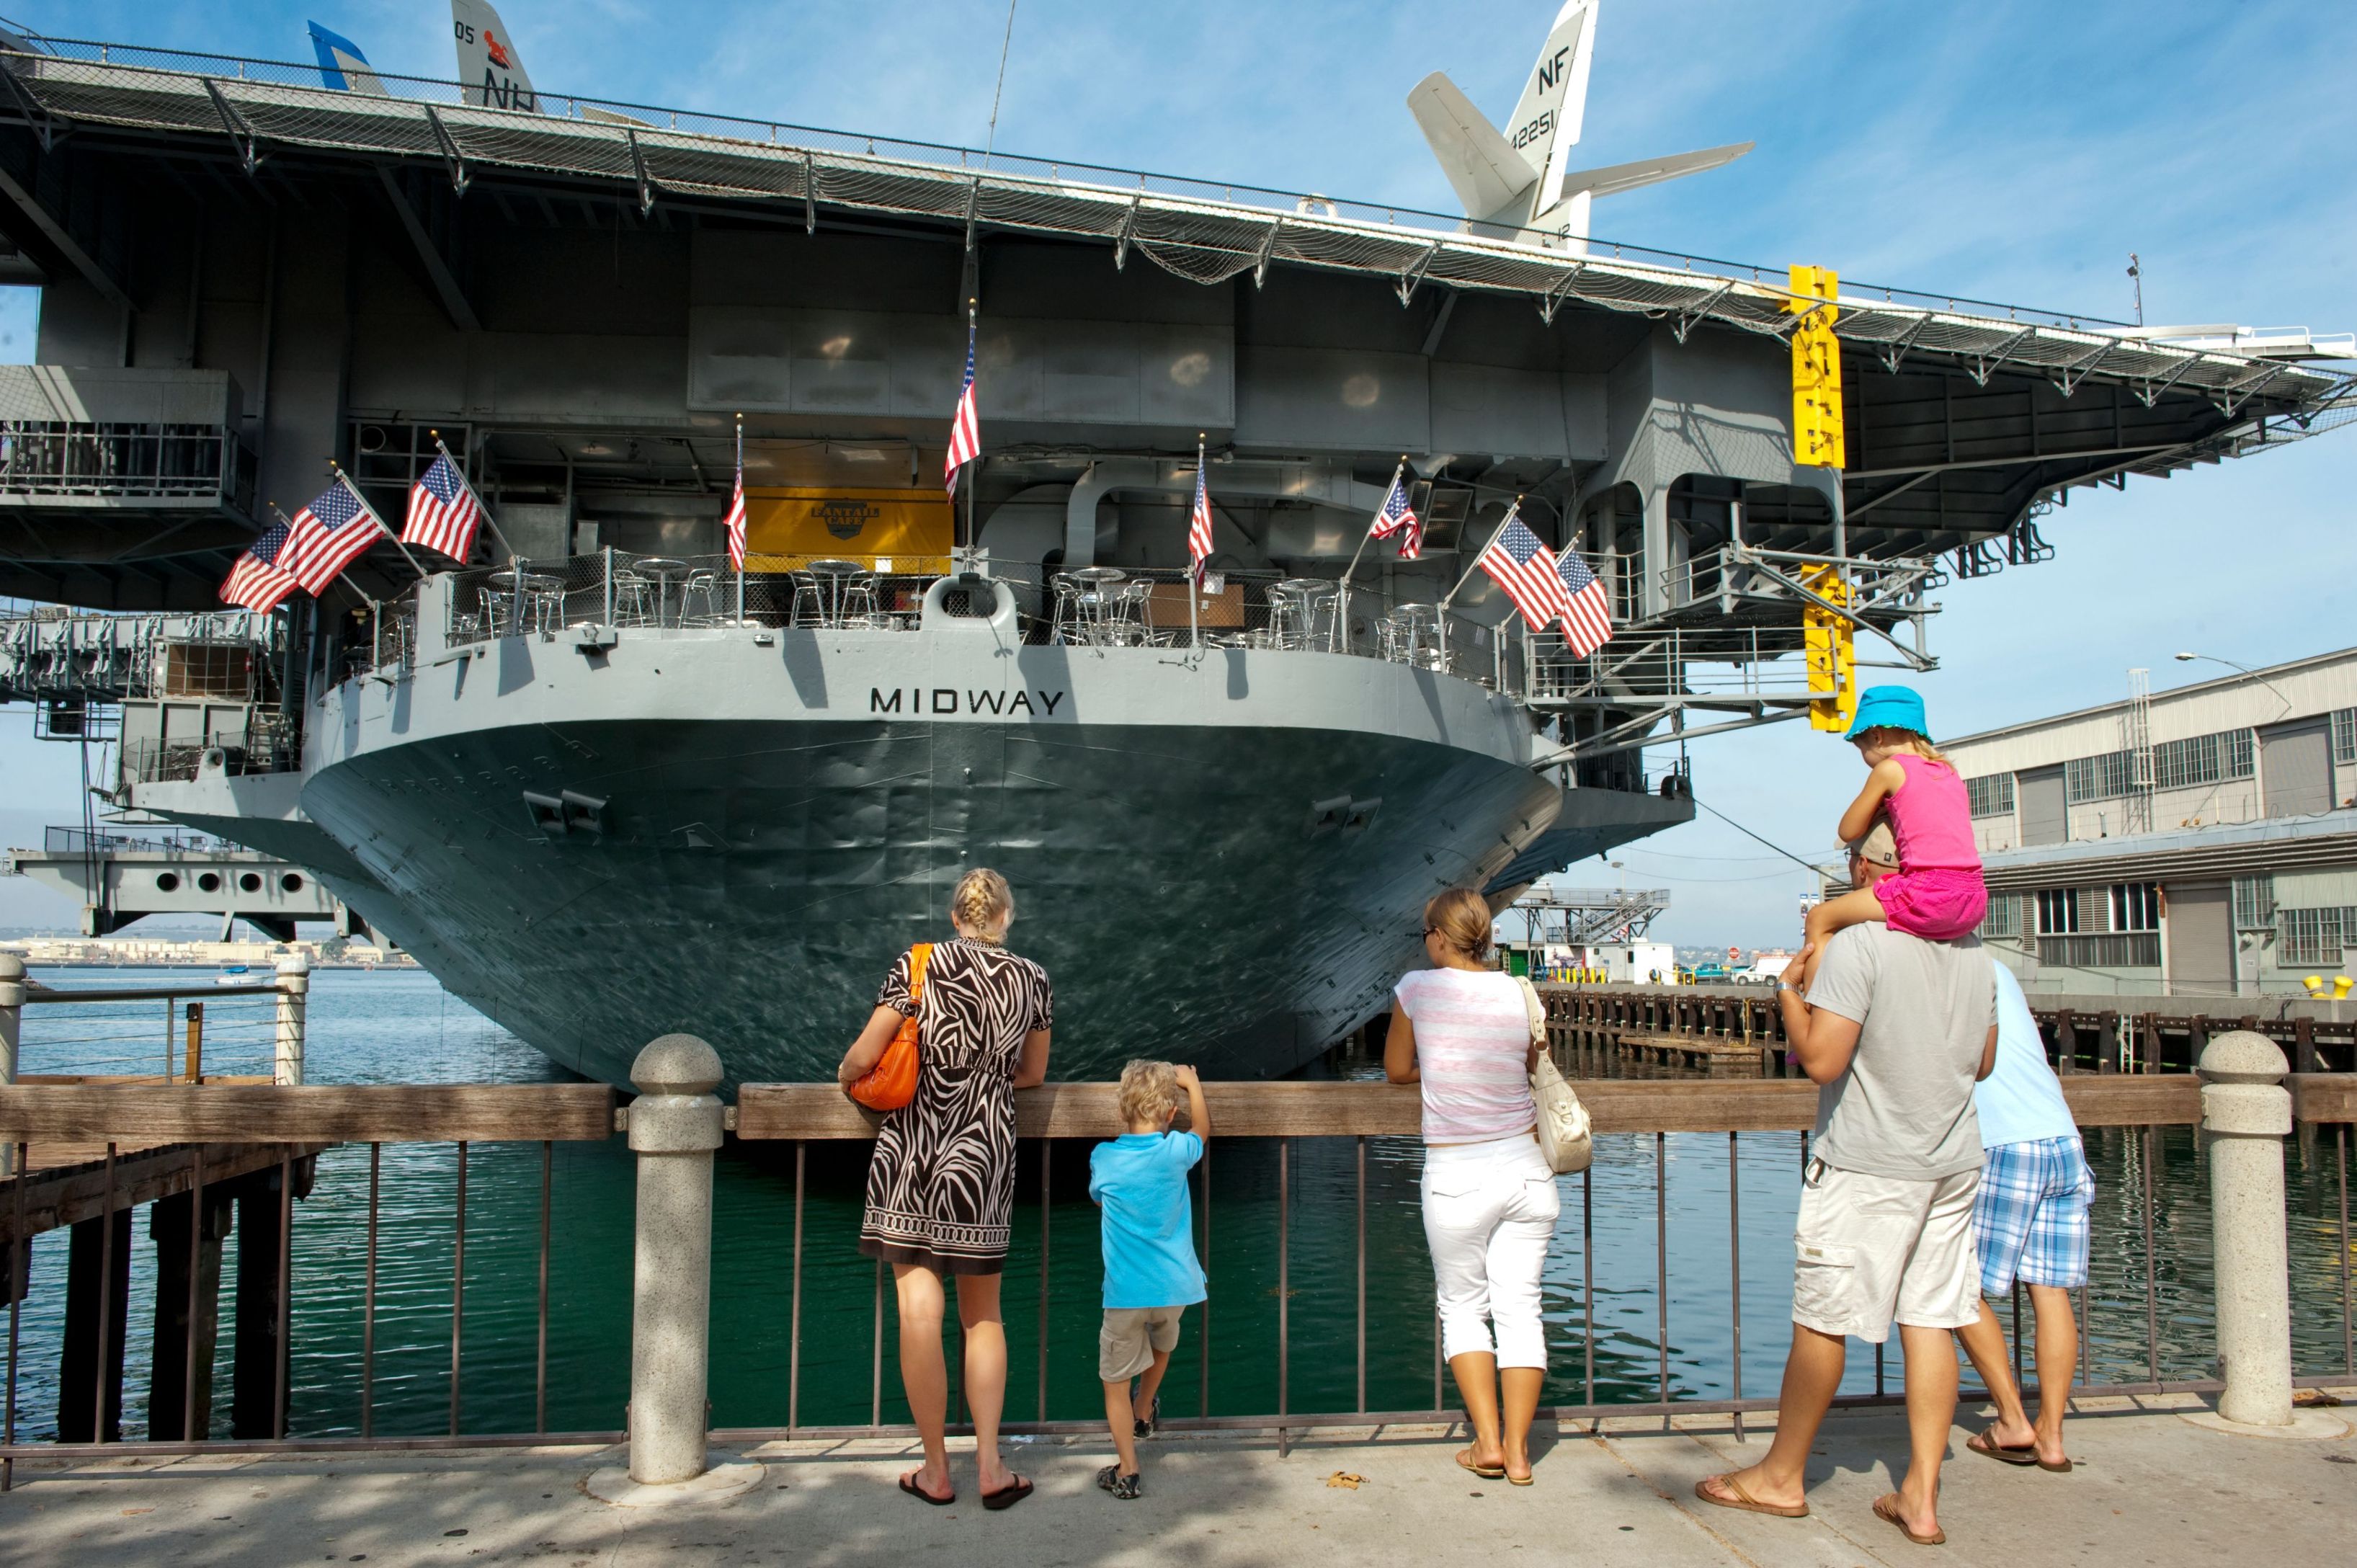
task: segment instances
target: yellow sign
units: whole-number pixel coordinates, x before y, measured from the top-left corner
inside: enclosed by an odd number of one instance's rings
[[[953,513],[944,492],[926,489],[748,489],[747,495],[748,553],[755,556],[810,558],[839,557],[865,563],[881,558],[894,561],[893,571],[924,571],[913,562],[939,563],[943,570],[953,543]]]
[[[1784,307],[1803,317],[1792,333],[1792,424],[1795,463],[1839,469],[1846,467],[1839,343],[1833,328],[1836,318],[1837,277],[1831,269],[1795,264],[1790,270],[1791,297]]]
[[[1855,664],[1853,619],[1809,601],[1804,607],[1804,647],[1812,701],[1809,713],[1813,729],[1845,733],[1855,720],[1858,698]],[[1851,590],[1831,564],[1804,568],[1800,577],[1806,588],[1835,606],[1847,607]]]

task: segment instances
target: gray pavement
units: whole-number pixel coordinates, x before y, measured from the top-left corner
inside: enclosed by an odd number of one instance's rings
[[[894,1475],[913,1464],[900,1441],[777,1444],[748,1451],[768,1466],[760,1485],[731,1499],[623,1509],[590,1498],[583,1486],[618,1451],[574,1449],[19,1465],[16,1490],[0,1499],[0,1563],[214,1564],[259,1568],[298,1563],[632,1565],[662,1561],[725,1563],[1176,1564],[1182,1568],[1316,1563],[1757,1564],[1766,1568],[1918,1562],[2003,1564],[2264,1562],[2271,1568],[2349,1562],[2357,1532],[2357,1440],[2277,1440],[2202,1430],[2173,1412],[2199,1401],[2100,1401],[2066,1430],[2079,1469],[2068,1477],[2013,1469],[1963,1452],[1964,1423],[1945,1474],[1943,1516],[1952,1543],[1940,1553],[1911,1545],[1869,1511],[1905,1448],[1898,1412],[1834,1416],[1811,1466],[1811,1519],[1787,1521],[1709,1509],[1692,1498],[1694,1481],[1761,1453],[1766,1424],[1755,1417],[1740,1444],[1724,1418],[1613,1422],[1550,1437],[1527,1489],[1469,1477],[1451,1463],[1461,1438],[1432,1427],[1320,1434],[1279,1455],[1269,1438],[1165,1439],[1145,1444],[1146,1498],[1120,1504],[1092,1486],[1108,1445],[1084,1440],[1010,1444],[1017,1466],[1038,1479],[1039,1494],[1009,1512],[987,1514],[974,1498],[970,1461],[959,1465],[960,1503],[931,1509],[893,1490]]]

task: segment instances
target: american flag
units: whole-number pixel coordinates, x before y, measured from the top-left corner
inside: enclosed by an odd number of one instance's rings
[[[1567,603],[1563,614],[1566,642],[1577,656],[1586,657],[1611,639],[1610,602],[1608,588],[1575,551],[1566,549],[1555,564],[1567,595]]]
[[[975,327],[970,313],[968,350],[962,390],[955,408],[945,463],[945,488],[954,492],[961,467],[980,456],[978,417],[975,401]]]
[[[1213,549],[1212,516],[1200,450],[1199,447],[1198,482],[1190,519],[1188,538],[1190,574],[1198,585],[1201,583],[1205,565]]]
[[[733,569],[740,572],[744,570],[747,554],[747,512],[740,456],[732,500],[726,521],[727,552]]]
[[[218,592],[222,602],[265,613],[273,610],[296,589],[296,580],[277,564],[290,535],[290,525],[283,521],[273,524],[237,560]]]
[[[1544,630],[1557,618],[1570,616],[1569,595],[1554,554],[1520,518],[1517,511],[1511,514],[1475,564],[1503,589],[1533,631]]]
[[[1420,557],[1423,531],[1421,521],[1409,503],[1404,468],[1395,473],[1390,490],[1371,528],[1370,537],[1385,539],[1395,533],[1402,535],[1396,554],[1399,559],[1413,561]]]
[[[316,596],[321,594],[346,567],[390,532],[340,472],[335,482],[296,515],[279,564],[303,587]]]
[[[399,542],[429,548],[462,564],[469,558],[481,516],[480,503],[447,452],[441,453],[418,479],[409,493],[407,514]]]

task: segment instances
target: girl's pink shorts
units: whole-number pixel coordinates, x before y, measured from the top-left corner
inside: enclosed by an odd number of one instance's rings
[[[1892,929],[1931,940],[1951,940],[1974,931],[1986,915],[1988,896],[1981,871],[1975,869],[1934,867],[1902,871],[1875,883],[1873,889]]]

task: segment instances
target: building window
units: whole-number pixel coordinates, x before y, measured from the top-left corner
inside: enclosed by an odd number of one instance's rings
[[[2048,937],[2038,942],[2038,956],[2040,963],[2078,970],[2148,969],[2160,967],[2159,936],[2156,931]]]
[[[2345,708],[2330,713],[2330,729],[2333,761],[2342,764],[2357,763],[2357,708]]]
[[[2075,933],[2079,929],[2079,889],[2041,889],[2036,893],[2038,932],[2040,936]]]
[[[2131,754],[2124,750],[2095,757],[2071,759],[2065,762],[2065,790],[2068,802],[2076,803],[2119,798],[2131,792],[2133,773]]]
[[[2154,747],[2154,779],[2156,789],[2179,789],[2214,783],[2226,779],[2253,777],[2253,732],[2242,729],[2160,743]]]
[[[2343,942],[2345,907],[2302,909],[2278,909],[2276,913],[2278,948],[2277,963],[2287,965],[2336,965],[2341,961]]]
[[[1982,937],[2018,937],[2021,933],[2021,896],[2010,893],[1993,893],[1988,896],[1986,912],[1977,930]]]
[[[2000,773],[1966,779],[1970,815],[1975,819],[2010,815],[2015,810],[2015,780],[2012,773]]]
[[[2275,923],[2275,897],[2273,878],[2271,873],[2235,877],[2232,886],[2233,917],[2237,930],[2265,930],[2272,929]]]
[[[2120,932],[2158,930],[2159,927],[2160,894],[2158,883],[2137,882],[2112,885],[2110,888],[2110,929]]]

